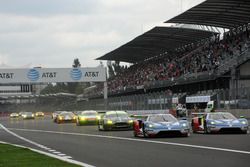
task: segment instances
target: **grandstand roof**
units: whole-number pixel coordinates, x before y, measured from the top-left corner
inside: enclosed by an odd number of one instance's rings
[[[206,0],[206,1],[196,6],[177,16],[165,22],[166,23],[176,23],[191,24],[202,25],[218,27],[231,29],[245,24],[250,23],[250,1],[248,0]]]
[[[141,61],[164,53],[173,51],[176,49],[186,45],[199,42],[205,39],[209,38],[217,33],[213,32],[195,29],[182,28],[174,27],[156,27],[137,37],[131,41],[97,59],[98,60],[111,60],[134,63]]]

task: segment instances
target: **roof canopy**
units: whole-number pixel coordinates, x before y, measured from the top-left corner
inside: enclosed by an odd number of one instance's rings
[[[131,41],[97,59],[98,60],[112,60],[126,62],[134,63],[139,62],[144,60],[167,52],[171,52],[180,47],[187,45],[196,43],[209,38],[217,33],[213,32],[194,29],[183,28],[171,27],[156,27],[137,37]]]
[[[231,29],[245,24],[250,23],[250,1],[248,0],[206,0],[206,1],[196,6],[177,16],[165,22],[166,23],[176,23],[191,24],[202,25],[218,27]]]

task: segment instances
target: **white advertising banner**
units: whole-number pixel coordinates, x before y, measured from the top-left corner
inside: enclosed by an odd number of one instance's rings
[[[190,97],[186,97],[186,103],[203,103],[211,101],[210,100],[210,96],[188,96]]]
[[[38,83],[57,82],[102,82],[106,81],[106,72],[105,68],[99,67],[97,68],[43,68],[21,69],[0,69],[0,83]]]

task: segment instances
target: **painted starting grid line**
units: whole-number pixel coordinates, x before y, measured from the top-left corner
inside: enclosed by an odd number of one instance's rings
[[[44,130],[28,129],[27,129],[10,128],[8,129],[19,131],[38,132],[45,133],[60,134],[67,135],[84,136],[89,137],[104,138],[120,140],[131,141],[143,142],[150,143],[160,144],[177,146],[184,147],[195,148],[200,149],[204,149],[211,150],[228,152],[235,153],[246,154],[250,155],[250,151],[245,151],[239,150],[229,149],[214,147],[204,146],[187,144],[175,143],[171,142],[167,142],[151,140],[140,139],[121,137],[113,136],[109,136],[90,134],[77,133],[67,132],[49,131]]]
[[[49,156],[53,158],[59,159],[63,161],[78,165],[86,167],[96,167],[79,161],[73,160],[71,159],[72,157],[52,149],[40,144],[25,138],[11,131],[5,127],[1,124],[0,125],[0,129],[2,129],[9,133],[10,134],[20,139],[36,146],[50,152],[55,153],[53,154],[49,153],[36,149],[29,147],[19,145],[6,142],[0,141],[0,143],[4,144],[8,144],[13,145],[18,147],[27,148],[35,152]]]

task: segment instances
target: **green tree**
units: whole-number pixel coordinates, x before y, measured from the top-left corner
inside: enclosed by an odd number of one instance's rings
[[[76,68],[81,67],[81,66],[80,62],[78,58],[74,59],[72,67]]]

